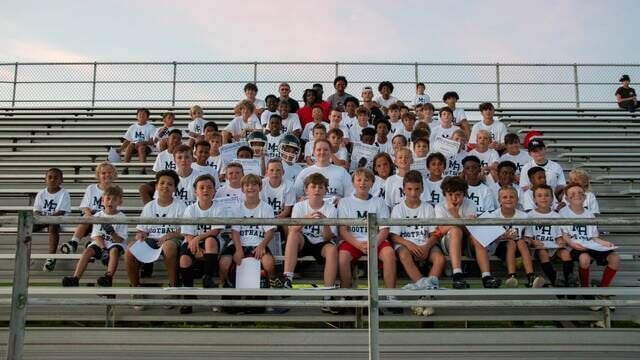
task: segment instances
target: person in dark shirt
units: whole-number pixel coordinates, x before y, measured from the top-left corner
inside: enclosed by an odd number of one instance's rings
[[[288,83],[284,82],[280,84],[278,90],[279,94],[279,99],[282,101],[287,101],[289,104],[289,112],[292,113],[296,113],[299,108],[299,106],[298,101],[289,97],[290,91],[290,87]]]
[[[631,112],[634,112],[636,108],[640,107],[640,105],[637,100],[635,89],[630,87],[630,79],[629,75],[623,75],[619,80],[623,85],[617,89],[615,93],[617,102],[619,107],[627,110]]]

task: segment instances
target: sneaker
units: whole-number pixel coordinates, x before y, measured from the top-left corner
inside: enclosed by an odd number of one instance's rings
[[[419,288],[418,284],[421,279],[413,283],[409,283],[403,286],[401,289],[408,290],[418,290]]]
[[[452,284],[454,289],[465,289],[469,288],[469,286],[465,280],[462,274],[463,273],[457,273],[452,275]]]
[[[388,310],[390,313],[395,314],[402,314],[404,310],[402,307],[389,307]],[[396,297],[397,296],[387,296],[387,300],[391,302],[396,302],[398,301]]]
[[[511,275],[505,282],[505,287],[510,288],[517,288],[519,284],[518,280],[515,275]],[[484,285],[484,282],[483,283]]]
[[[595,305],[597,306],[592,306],[589,308],[593,311],[598,311],[602,310],[603,306]],[[610,299],[609,298],[609,296],[598,296],[597,299],[606,300]],[[587,300],[592,300],[597,298],[593,296],[589,296],[587,299],[587,296],[584,296],[584,299]],[[608,306],[609,310],[613,311],[617,310],[615,306]]]
[[[531,287],[534,288],[540,288],[544,287],[545,283],[545,280],[543,276],[539,275],[536,275],[531,284]]]
[[[79,280],[77,277],[73,277],[67,276],[68,277],[63,277],[62,282],[62,286],[65,287],[78,287],[79,285]]]
[[[498,288],[501,286],[501,282],[500,280],[495,278],[492,276],[485,276],[483,279],[482,277],[482,281],[484,288]]]
[[[568,275],[566,282],[566,286],[569,287],[579,287],[580,285],[578,277],[575,273],[572,273]]]
[[[203,282],[203,288],[218,288],[218,285],[214,278],[206,275],[203,277],[202,284]]]
[[[48,272],[54,271],[56,263],[56,259],[46,259],[46,260],[43,267],[43,271]]]
[[[181,306],[179,310],[180,314],[189,314],[193,313],[193,307],[190,305],[183,305],[185,306]],[[187,300],[197,299],[197,297],[193,295],[186,295],[185,294],[184,299]],[[175,297],[178,298],[179,298],[179,296]]]
[[[435,314],[435,309],[432,307],[424,307],[421,315],[426,317]]]
[[[341,312],[339,308],[333,308],[327,305],[325,305],[321,307],[321,311],[324,313],[327,313],[335,315],[341,314]],[[336,298],[332,297],[329,299],[333,300]]]
[[[64,254],[74,254],[77,252],[78,246],[78,242],[72,240],[65,243],[60,246],[60,252]]]
[[[439,288],[439,282],[437,277],[431,276],[429,277],[423,277],[416,282],[417,285],[419,290],[434,290]]]
[[[112,287],[112,282],[113,278],[112,275],[108,274],[106,274],[103,276],[98,278],[96,283],[97,283],[98,286],[103,287]]]
[[[283,275],[281,276],[270,279],[270,287],[272,288],[291,289],[292,287],[292,283],[291,279],[287,278],[287,277]]]
[[[133,308],[136,311],[141,311],[145,310],[145,306],[143,305],[134,305]],[[143,295],[132,295],[132,298],[135,299],[145,299],[145,296]]]

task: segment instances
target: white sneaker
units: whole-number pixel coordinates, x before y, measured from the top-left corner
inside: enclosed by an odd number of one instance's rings
[[[429,276],[431,277],[424,277],[417,281],[418,288],[421,290],[434,290],[439,288],[439,283],[438,278],[434,276]]]
[[[435,309],[432,307],[425,307],[422,312],[422,316],[430,316],[434,314],[435,313]]]
[[[49,258],[51,259],[46,259],[46,260],[43,267],[43,271],[48,272],[54,271],[56,263],[56,259],[53,259]]]
[[[145,310],[145,306],[143,305],[134,305],[133,308],[136,311],[141,311]],[[132,298],[135,299],[143,299],[146,297],[143,295],[132,295]]]
[[[510,288],[517,288],[519,283],[516,277],[514,276],[510,276],[505,282],[505,287]]]
[[[414,283],[409,283],[403,286],[402,289],[407,290],[418,290],[419,288],[419,282],[421,279]]]

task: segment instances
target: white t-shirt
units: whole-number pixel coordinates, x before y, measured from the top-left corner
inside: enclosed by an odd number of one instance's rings
[[[312,137],[312,129],[319,123],[313,122],[311,122],[306,124],[302,132],[301,137],[302,140],[309,141]],[[329,129],[329,124],[323,121],[318,124],[323,124],[327,132]]]
[[[346,126],[346,124],[340,121],[337,125],[337,127],[336,126],[332,127],[330,123],[329,124],[327,128],[327,132],[328,131],[333,128],[337,128],[340,129],[342,131],[344,140],[345,139],[349,139],[350,137],[349,130],[350,128]]]
[[[181,201],[185,207],[190,205],[196,201],[195,192],[193,185],[196,178],[200,175],[202,175],[202,173],[192,169],[191,174],[185,177],[179,176],[180,180],[176,187],[176,190],[173,196],[174,200]],[[154,199],[157,199],[157,193],[154,194]]]
[[[403,201],[394,207],[391,213],[391,219],[431,219],[435,218],[435,212],[432,206],[423,202],[416,208],[410,208],[406,205],[406,201]],[[426,244],[429,233],[435,230],[435,226],[390,226],[390,232],[396,234],[417,245],[422,245]]]
[[[342,112],[341,124],[345,124],[344,125],[350,133],[350,129],[354,126],[352,125],[357,124],[357,116],[351,117],[350,118],[347,112]]]
[[[176,170],[176,165],[174,155],[167,150],[165,150],[157,154],[152,170],[156,172],[163,170]]]
[[[398,204],[402,202],[405,197],[403,189],[403,177],[399,175],[395,174],[389,176],[385,181],[384,191],[385,195],[385,201],[386,205],[390,208],[394,208]]]
[[[296,197],[304,196],[304,181],[308,175],[315,173],[319,173],[326,177],[329,182],[329,186],[327,190],[327,195],[336,195],[340,197],[345,197],[350,196],[353,192],[351,177],[347,171],[344,168],[331,164],[325,167],[321,167],[317,165],[313,165],[305,168],[299,173],[295,180],[295,184],[294,185]]]
[[[429,95],[425,94],[421,95],[416,95],[414,99],[413,104],[414,108],[416,105],[423,104],[421,105],[425,104],[430,103],[430,99]]]
[[[228,123],[224,130],[232,134],[233,135],[237,135],[241,134],[243,130],[258,130],[262,129],[260,122],[256,115],[251,115],[246,123],[241,116],[235,117],[232,121]]]
[[[478,185],[474,186],[468,185],[467,198],[472,201],[473,201],[476,207],[476,213],[478,216],[487,211],[492,211],[498,207],[496,201],[496,197],[494,193],[490,187],[483,183],[479,183]]]
[[[268,124],[272,114],[273,116],[274,114],[279,115],[279,113],[278,111],[272,112],[270,110],[266,109],[261,113],[260,120],[263,127],[266,128],[268,127]]]
[[[476,139],[477,133],[481,130],[486,130],[490,132],[492,137],[492,141],[495,141],[501,144],[504,144],[504,137],[508,132],[507,128],[503,123],[498,120],[494,120],[491,125],[485,125],[483,121],[481,121],[473,125],[469,141],[470,144],[476,144]]]
[[[499,183],[495,182],[491,176],[487,176],[486,184],[488,185],[493,192],[495,197],[495,202],[499,208],[499,193],[500,187]],[[510,185],[516,190],[518,197],[518,202],[519,208],[526,210],[523,206],[524,197],[524,193],[520,187],[516,182]]]
[[[390,120],[389,121],[391,127],[390,127],[388,136],[392,139],[395,135],[399,134],[403,134],[407,139],[408,140],[410,140],[410,136],[408,137],[401,131],[405,128],[401,120],[394,122]]]
[[[140,217],[161,218],[178,218],[183,217],[184,211],[186,207],[184,203],[181,201],[174,200],[169,206],[163,207],[158,204],[157,200],[154,199],[144,206],[141,213]],[[148,234],[148,238],[153,239],[158,239],[167,234],[168,233],[180,231],[180,225],[175,225],[139,224],[137,226],[137,230],[145,232]]]
[[[489,149],[486,151],[482,153],[477,150],[478,149],[474,149],[468,153],[470,154],[468,155],[474,155],[478,157],[480,159],[482,167],[489,166],[493,164],[498,162],[499,156],[498,152],[497,151],[493,149]]]
[[[374,128],[373,125],[369,124],[365,127],[361,127],[356,121],[349,129],[349,138],[351,142],[360,142],[362,131],[363,129],[368,128]]]
[[[425,196],[432,205],[436,205],[445,201],[445,197],[441,188],[442,179],[437,181],[432,181],[427,178],[426,177],[423,181],[429,190],[429,195],[425,194]]]
[[[466,113],[465,113],[464,109],[460,108],[455,108],[453,111],[453,124],[457,126],[459,126],[460,122],[463,120],[467,119]]]
[[[518,155],[512,155],[505,152],[498,160],[498,162],[506,161],[510,161],[514,163],[517,168],[515,174],[517,176],[523,176],[521,175],[527,176],[527,173],[522,174],[522,170],[524,166],[533,160],[531,158],[527,152],[521,149]]]
[[[129,127],[124,136],[125,140],[126,140],[132,143],[146,142],[152,139],[154,135],[156,130],[154,125],[147,123],[145,125],[141,125],[136,122]]]
[[[461,151],[453,157],[447,159],[447,166],[443,175],[444,177],[451,176],[457,176],[463,171],[462,161],[465,157],[469,155],[469,153],[465,151]]]
[[[115,232],[122,240],[121,242],[114,242],[113,237],[105,232],[104,227],[105,224],[95,224],[92,228],[91,237],[92,239],[98,237],[103,237],[106,249],[109,249],[114,243],[118,243],[122,245],[122,246],[126,246],[127,239],[128,235],[128,224],[111,224]],[[104,211],[100,211],[93,216],[97,217],[120,218],[125,218],[125,214],[119,211],[118,213],[110,215],[104,213]]]
[[[214,189],[218,189],[221,186],[218,174],[218,171],[214,167],[206,165],[200,165],[196,163],[192,163],[191,167],[192,167],[193,172],[199,173],[198,174],[198,176],[202,175],[207,174],[211,175],[214,179]]]
[[[585,199],[583,205],[584,209],[588,210],[595,215],[600,213],[599,209],[599,205],[597,200],[595,196],[592,192],[585,192]],[[563,194],[562,201],[566,203],[568,203],[567,202],[565,194]]]
[[[382,198],[370,196],[368,200],[357,199],[354,195],[341,200],[338,205],[338,218],[366,218],[369,213],[376,213],[377,218],[389,218],[389,211]],[[368,241],[367,225],[363,226],[347,226],[348,231],[357,241],[364,242]],[[389,226],[380,226],[379,229],[387,228]]]
[[[218,218],[227,217],[228,215],[223,213],[222,209],[211,204],[209,208],[204,210],[200,208],[199,204],[197,202],[188,206],[183,213],[183,217],[188,219],[205,218],[213,217]],[[189,225],[181,225],[181,234],[188,235],[196,236],[214,229],[224,229],[225,225],[214,225],[193,224]]]
[[[90,209],[91,213],[94,214],[104,209],[102,198],[103,194],[103,190],[100,189],[97,184],[92,184],[87,186],[80,204],[80,208],[86,208]]]
[[[302,165],[298,163],[294,163],[290,165],[287,162],[283,161],[282,164],[283,164],[284,174],[284,179],[291,182],[291,183],[295,183],[296,179],[296,178],[302,170],[303,169]]]
[[[388,138],[386,142],[382,144],[381,144],[376,140],[373,145],[377,147],[379,152],[383,152],[389,154],[391,154],[392,150],[392,144],[390,138]]]
[[[265,236],[265,233],[277,227],[270,225],[233,225],[231,230],[240,232],[241,247],[254,247],[258,246]],[[261,200],[254,209],[248,209],[243,202],[239,207],[237,212],[234,216],[245,218],[274,218],[273,209],[268,204]]]
[[[345,147],[341,145],[337,152],[335,154],[336,157],[341,160],[349,161],[349,153],[346,147]]]
[[[216,156],[210,156],[207,161],[206,166],[213,168],[219,173],[219,172],[221,168],[221,163],[222,159],[220,155]]]
[[[530,185],[529,179],[527,175],[528,170],[532,167],[539,166],[545,168],[546,182],[555,192],[555,188],[560,185],[566,185],[564,173],[560,165],[554,161],[548,159],[544,166],[536,164],[533,160],[525,165],[522,170],[522,175],[520,178],[520,186],[524,188]]]
[[[206,121],[202,118],[197,118],[190,121],[187,125],[187,127],[188,131],[194,133],[199,134],[203,134],[204,128],[205,123],[206,125]]]
[[[437,137],[442,137],[448,139],[452,137],[453,132],[459,129],[461,129],[457,126],[451,126],[448,128],[444,128],[440,126],[434,128],[431,134],[430,139],[430,143],[433,143]]]
[[[389,106],[398,102],[398,99],[390,95],[388,99],[386,100],[380,95],[376,97],[372,100],[374,101],[380,105],[381,107],[385,107],[388,108]]]
[[[473,218],[477,217],[476,212],[476,206],[473,201],[469,200],[470,199],[465,198],[462,204],[459,209],[459,214],[461,219],[469,218]],[[435,216],[437,218],[442,218],[446,219],[455,218],[449,214],[446,205],[446,200],[434,206]]]
[[[46,215],[50,215],[60,211],[62,211],[66,214],[70,213],[70,196],[68,191],[61,187],[59,191],[55,193],[49,193],[46,188],[38,192],[34,201],[33,211],[38,211]]]
[[[502,226],[505,232],[510,230],[514,231],[515,238],[516,240],[520,239],[524,236],[525,226],[516,224],[512,225],[504,225]],[[479,217],[481,218],[496,218],[507,219],[502,212],[500,208],[494,210],[489,212],[486,212]],[[528,215],[524,212],[516,209],[514,215],[508,219],[526,219]],[[493,254],[497,248],[500,242],[499,241],[495,241],[486,248],[490,254]]]
[[[385,198],[385,180],[380,177],[376,175],[374,183],[369,193],[373,196],[376,197]]]
[[[308,199],[300,202],[295,203],[292,211],[291,218],[303,218],[308,214],[319,210],[326,218],[337,218],[337,210],[330,201],[323,201],[322,207],[318,209],[311,208]],[[301,231],[311,244],[316,244],[324,242],[322,235],[322,225],[311,225],[309,226],[303,226]],[[333,235],[337,235],[337,226],[331,226],[330,228]]]
[[[282,132],[284,133],[288,133],[292,134],[294,131],[302,129],[301,125],[300,120],[297,114],[293,113],[289,113],[287,118],[286,119],[282,119]]]
[[[556,239],[561,236],[561,226],[543,225],[537,225],[533,226],[525,226],[525,236],[542,242],[545,248],[557,248]],[[529,218],[560,218],[559,214],[553,210],[548,213],[540,213],[533,209],[527,213]]]
[[[314,140],[309,140],[309,141],[305,143],[304,151],[303,155],[305,158],[308,157],[315,161],[315,157],[313,155],[313,149],[315,142]]]
[[[240,200],[244,202],[244,194],[242,191],[241,187],[237,188],[238,189],[232,188],[230,187],[228,183],[225,183],[216,193],[214,198],[231,197],[235,197]]]
[[[268,177],[262,180],[262,189],[260,192],[260,199],[272,207],[274,216],[276,216],[282,212],[285,207],[295,205],[295,194],[293,190],[293,184],[283,179],[279,187],[275,188],[270,185]]]
[[[267,140],[266,148],[265,151],[265,155],[266,161],[273,158],[280,158],[280,154],[278,148],[279,143],[280,141],[285,135],[286,134],[282,133],[278,136],[273,136],[270,134],[266,134]]]
[[[266,104],[264,100],[256,98],[255,98],[253,102],[255,108],[258,109],[262,109],[266,108]]]
[[[600,236],[596,225],[563,225],[561,228],[562,232],[570,236],[572,241],[581,244],[588,242],[593,242],[592,238]],[[577,214],[570,209],[569,206],[564,206],[559,212],[560,217],[565,218],[595,218],[594,214],[585,209],[583,213]]]

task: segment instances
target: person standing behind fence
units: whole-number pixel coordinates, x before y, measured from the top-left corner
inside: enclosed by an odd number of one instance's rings
[[[61,170],[57,168],[50,168],[45,175],[46,188],[38,192],[34,201],[33,214],[41,216],[64,216],[70,212],[70,196],[67,190],[61,187],[63,180],[63,174]],[[39,224],[32,227],[34,232],[40,231],[47,227],[48,231],[48,240],[49,244],[48,251],[51,254],[55,254],[58,247],[61,225],[57,224]],[[44,264],[43,271],[53,271],[56,264],[56,259],[48,258]]]
[[[344,111],[345,101],[348,97],[353,97],[349,94],[345,90],[348,84],[347,79],[343,76],[337,76],[334,80],[333,84],[336,92],[328,97],[327,101],[329,102],[331,109],[339,110],[340,112]]]
[[[290,85],[285,82],[280,83],[278,88],[279,98],[280,102],[284,101],[288,103],[288,112],[292,113],[296,113],[300,107],[299,106],[298,101],[293,99],[289,96],[290,92]],[[287,117],[282,117],[285,118]]]
[[[625,109],[633,113],[640,105],[637,99],[635,89],[630,87],[630,79],[629,75],[623,75],[619,80],[623,85],[617,89],[615,94],[617,103],[620,108]]]

